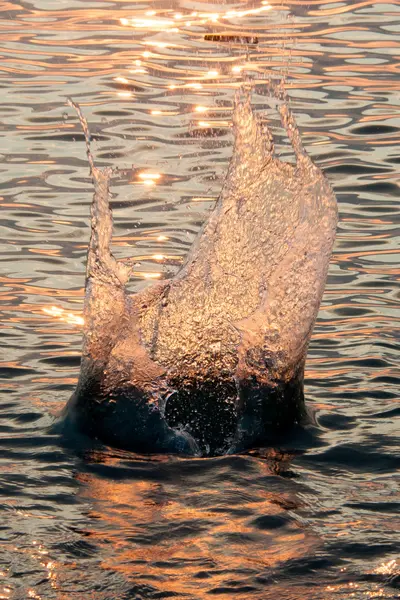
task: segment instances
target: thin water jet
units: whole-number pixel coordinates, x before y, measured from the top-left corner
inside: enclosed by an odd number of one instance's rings
[[[236,93],[233,116],[234,148],[227,175],[217,203],[195,244],[184,266],[176,276],[136,294],[127,293],[130,269],[111,254],[112,215],[109,203],[112,168],[97,169],[91,153],[89,128],[79,106],[69,101],[77,112],[84,131],[94,192],[91,208],[91,231],[87,262],[84,313],[84,337],[80,375],[77,387],[64,412],[64,422],[74,424],[87,433],[108,444],[139,451],[212,455],[233,452],[268,441],[275,434],[286,430],[305,418],[303,379],[307,348],[323,293],[337,224],[337,202],[328,181],[304,150],[295,121],[280,87],[272,91],[283,124],[297,159],[293,166],[276,158],[272,133],[253,112],[249,92]]]

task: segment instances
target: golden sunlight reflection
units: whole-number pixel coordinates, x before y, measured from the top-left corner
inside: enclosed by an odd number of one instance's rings
[[[138,176],[141,181],[139,182],[142,183],[148,186],[156,185],[157,181],[161,178],[161,174],[159,173],[140,173]]]
[[[103,478],[91,473],[77,474],[77,479],[84,483],[80,492],[85,500],[89,500],[95,529],[100,525],[107,530],[107,540],[93,531],[90,535],[100,544],[112,544],[113,552],[101,566],[131,577],[133,565],[145,561],[142,572],[144,583],[148,573],[152,580],[162,577],[163,589],[176,595],[196,589],[198,565],[212,560],[212,569],[219,572],[254,568],[261,569],[276,567],[288,561],[299,560],[321,546],[319,537],[287,513],[286,507],[298,506],[299,501],[293,493],[271,491],[256,486],[247,493],[229,479],[220,478],[210,486],[195,483],[203,476],[194,469],[188,473],[186,487],[173,479],[159,480],[130,478],[119,480]],[[283,523],[281,529],[271,537],[271,531],[261,529],[254,524],[254,518],[261,515]],[[93,460],[114,468],[124,467],[124,460],[112,455],[92,453]],[[282,459],[260,462],[256,467],[261,477],[272,474]],[[240,500],[240,511],[227,516],[224,510],[228,497]],[[186,558],[182,562],[180,578],[171,576],[182,556]],[[193,527],[194,535],[182,539],[180,531]],[[158,464],[161,472],[168,466],[167,458],[163,457]],[[215,572],[206,589],[211,590],[215,585]],[[129,528],[131,536],[121,536],[121,528]],[[160,536],[156,535],[157,530],[164,533]],[[159,469],[154,462],[151,468]],[[251,543],[243,544],[248,539]]]
[[[171,33],[180,31],[177,26],[190,28],[194,26],[209,23],[214,26],[218,25],[222,26],[224,21],[235,20],[248,16],[256,15],[271,10],[272,7],[267,0],[262,0],[260,4],[252,8],[241,10],[231,9],[211,12],[195,11],[180,11],[174,12],[173,8],[150,9],[138,16],[120,18],[121,25],[137,28],[144,32],[166,32]],[[221,74],[218,69],[211,68],[207,71],[196,75],[196,79],[200,79],[204,82],[192,81],[166,85],[168,90],[183,89],[189,89],[197,91],[216,86]],[[169,41],[144,39],[139,42],[143,45],[150,46],[155,49],[179,48],[179,44],[173,43]],[[144,75],[148,73],[148,69],[143,65],[141,59],[136,59],[134,63],[138,68],[134,68],[129,71],[132,75]],[[122,99],[131,99],[134,95],[129,89],[123,89],[116,92],[117,96]],[[239,76],[245,67],[241,65],[234,65],[230,67],[231,77]],[[151,58],[156,59],[157,55],[145,49],[141,55],[144,60]],[[114,80],[119,83],[126,85],[130,83],[124,76],[118,76]],[[149,113],[155,116],[166,115],[170,114],[156,109]],[[155,185],[155,180],[148,178],[141,183],[147,186]],[[199,127],[207,128],[211,123],[199,122]],[[206,112],[207,108],[198,107],[195,112]],[[239,84],[233,82],[225,84],[231,87],[235,87]],[[225,123],[218,123],[218,126],[225,126]],[[192,72],[189,79],[193,78],[194,72]]]
[[[374,571],[375,573],[385,575],[396,575],[394,574],[400,575],[400,566],[394,558],[386,563],[381,563]]]
[[[39,565],[44,569],[47,582],[50,584],[51,588],[57,592],[59,588],[58,575],[56,571],[59,567],[58,562],[48,559],[49,550],[41,543],[36,540],[32,540],[32,547],[28,546],[19,548],[19,552],[28,556],[30,560]],[[35,600],[41,600],[48,595],[41,595],[32,588],[30,586],[26,591],[24,597],[31,598]],[[0,599],[5,597],[0,594]],[[5,591],[9,588],[2,588]]]
[[[128,79],[125,78],[125,77],[117,76],[119,77],[115,77],[114,80],[115,81],[120,83],[127,84],[129,83]]]
[[[172,26],[175,26],[175,22],[171,20],[158,18],[158,19],[133,18],[132,19],[121,18],[120,20],[121,24],[125,25],[129,25],[136,28],[147,29],[158,29],[163,30]]]
[[[147,45],[156,47],[157,48],[167,48],[176,47],[176,45],[165,42],[155,41],[149,40],[145,40],[141,43],[144,45]]]
[[[176,112],[178,111],[171,111],[155,109],[150,111],[150,114],[154,116],[161,116],[159,115],[168,116],[173,116],[179,113]]]
[[[219,120],[217,121],[199,121],[198,120],[197,125],[202,128],[216,127],[220,128],[225,127],[230,127],[232,126],[230,122],[226,121]]]
[[[143,17],[120,18],[119,21],[121,25],[135,28],[140,30],[157,31],[166,31],[176,33],[180,31],[177,25],[190,28],[194,25],[204,25],[208,23],[214,25],[223,25],[224,20],[237,20],[244,17],[256,15],[271,10],[272,7],[267,0],[262,0],[259,6],[245,10],[241,10],[231,9],[226,11],[202,12],[194,11],[185,13],[179,12],[173,13],[172,9],[150,10],[145,11]]]
[[[65,311],[62,307],[51,306],[49,307],[43,307],[42,310],[45,314],[67,323],[81,326],[84,324],[84,320],[82,316],[69,312]]]
[[[157,262],[172,261],[177,262],[181,262],[182,259],[183,258],[177,255],[164,254],[160,253],[157,253],[150,256],[151,259],[157,261]]]

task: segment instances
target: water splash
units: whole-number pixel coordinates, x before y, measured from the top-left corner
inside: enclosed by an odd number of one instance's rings
[[[129,295],[124,287],[129,277],[129,267],[115,259],[111,252],[112,216],[109,204],[109,191],[112,169],[97,169],[90,150],[90,134],[85,118],[77,105],[70,101],[77,112],[85,134],[88,157],[95,190],[91,212],[91,235],[88,254],[84,316],[84,344],[80,379],[76,391],[67,408],[69,416],[89,432],[109,443],[133,449],[180,451],[201,454],[219,454],[263,441],[274,432],[287,428],[304,417],[303,376],[307,347],[321,301],[336,229],[337,213],[336,199],[325,177],[304,150],[296,124],[281,87],[272,90],[281,120],[295,153],[296,165],[281,162],[274,153],[273,135],[252,111],[250,93],[236,93],[233,120],[235,145],[227,176],[215,208],[178,276],[135,295]]]

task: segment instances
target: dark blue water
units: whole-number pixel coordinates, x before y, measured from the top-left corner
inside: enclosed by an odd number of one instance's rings
[[[39,0],[32,2],[0,2],[0,71],[1,337],[1,447],[0,599],[112,600],[174,598],[195,600],[216,597],[243,600],[399,598],[400,497],[399,492],[399,253],[399,94],[400,2],[280,2],[263,3],[144,2],[67,0],[57,3]],[[92,190],[80,126],[65,101],[68,95],[80,103],[91,125],[97,164],[119,166],[120,172],[114,181],[115,253],[120,257],[136,257],[133,291],[176,273],[218,195],[232,150],[230,123],[234,88],[247,76],[254,80],[253,104],[269,118],[281,144],[281,157],[288,156],[288,144],[268,103],[265,79],[284,76],[306,149],[329,178],[338,196],[340,220],[327,288],[310,348],[306,376],[306,398],[316,425],[241,456],[191,460],[169,456],[140,456],[107,448],[81,437],[62,438],[48,432],[54,418],[72,393],[79,369],[85,254],[89,235],[88,216]],[[229,35],[241,38],[231,43],[204,40],[204,35]],[[246,35],[259,43],[245,44]]]

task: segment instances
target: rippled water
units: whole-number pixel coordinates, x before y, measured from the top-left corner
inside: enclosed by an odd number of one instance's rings
[[[398,598],[399,499],[398,376],[398,295],[399,103],[400,2],[282,2],[260,3],[144,2],[64,0],[58,3],[41,0],[30,2],[0,2],[1,70],[0,118],[1,269],[1,493],[0,598],[83,599],[223,598],[268,599]],[[64,440],[48,433],[48,426],[73,391],[79,368],[84,271],[91,186],[81,130],[65,99],[70,96],[80,103],[91,125],[97,164],[121,167],[113,187],[116,255],[137,258],[132,290],[175,274],[217,198],[232,149],[230,122],[234,88],[247,77],[254,80],[253,104],[271,120],[273,133],[281,137],[281,157],[288,155],[288,144],[268,103],[265,79],[284,76],[307,150],[330,179],[339,200],[340,223],[328,284],[309,352],[306,376],[306,395],[319,427],[241,456],[188,460],[167,456],[144,457],[105,448],[83,439]],[[234,42],[215,41],[212,36],[234,36]]]

